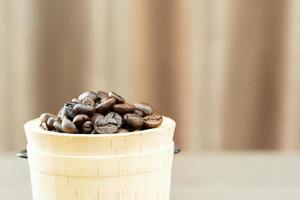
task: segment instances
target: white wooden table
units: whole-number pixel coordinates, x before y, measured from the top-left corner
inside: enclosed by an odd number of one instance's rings
[[[172,186],[171,200],[268,200],[300,200],[300,153],[280,153],[276,152],[262,153],[232,153],[204,153],[196,155],[182,154],[176,156],[174,163]],[[17,158],[12,154],[0,154],[0,200],[31,200],[31,193],[28,169],[26,160],[21,160]]]

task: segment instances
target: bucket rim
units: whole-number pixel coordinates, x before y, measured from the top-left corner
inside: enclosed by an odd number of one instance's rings
[[[49,131],[43,129],[39,126],[40,120],[41,119],[37,118],[28,121],[23,125],[26,133],[29,129],[31,133],[35,133],[47,136],[63,137],[80,138],[92,138],[113,137],[122,137],[127,136],[142,135],[150,133],[153,133],[154,130],[159,132],[165,130],[173,128],[177,127],[176,126],[176,122],[172,119],[168,117],[164,116],[163,117],[163,122],[159,127],[138,131],[121,133],[109,134],[85,134],[81,133],[77,134],[69,133],[63,133],[59,132]]]

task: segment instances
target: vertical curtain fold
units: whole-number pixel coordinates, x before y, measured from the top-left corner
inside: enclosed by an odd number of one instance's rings
[[[227,1],[217,0],[182,1],[178,0],[126,0],[122,1],[110,0],[67,0],[39,1],[35,0],[23,1],[0,1],[0,65],[0,95],[0,108],[3,113],[0,117],[0,150],[15,150],[25,146],[25,139],[22,126],[25,121],[37,116],[42,112],[56,112],[63,102],[85,90],[92,89],[113,90],[127,97],[130,102],[147,101],[164,114],[172,117],[177,121],[176,142],[187,150],[214,149],[258,149],[291,148],[299,147],[300,141],[298,120],[300,115],[299,104],[300,97],[299,58],[300,27],[298,23],[300,4],[295,0],[263,0],[231,0]]]

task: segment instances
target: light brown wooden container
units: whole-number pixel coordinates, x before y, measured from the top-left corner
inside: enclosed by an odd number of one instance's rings
[[[103,135],[69,134],[51,132],[43,130],[39,126],[39,118],[28,122],[24,126],[28,143],[27,147],[33,194],[33,200],[169,200],[171,170],[172,164],[174,147],[173,136],[175,128],[175,123],[171,118],[164,117],[163,124],[158,128],[135,132],[127,133]]]

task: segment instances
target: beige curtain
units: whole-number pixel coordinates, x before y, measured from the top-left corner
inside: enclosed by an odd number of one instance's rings
[[[0,0],[0,110],[0,150],[15,150],[23,148],[26,143],[22,126],[25,121],[38,116],[42,112],[56,112],[65,101],[85,90],[113,90],[123,95],[130,101],[148,101],[164,114],[172,117],[177,121],[176,142],[186,150],[215,149],[255,149],[294,148],[300,145],[300,107],[300,28],[299,24],[300,10],[300,2],[296,0],[189,0],[181,1],[167,0],[163,1],[155,0],[50,0],[14,0],[8,1]]]

